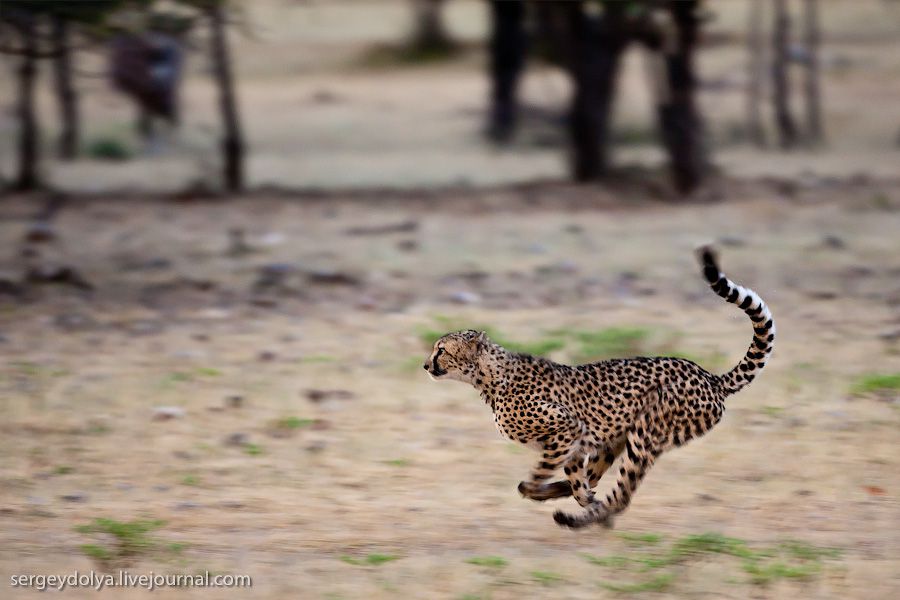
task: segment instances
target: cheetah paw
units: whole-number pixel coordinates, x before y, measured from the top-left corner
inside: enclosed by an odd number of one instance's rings
[[[524,497],[537,501],[543,501],[551,499],[566,497],[572,495],[571,485],[566,481],[558,481],[547,484],[536,484],[529,482],[522,481],[518,486],[518,492]]]

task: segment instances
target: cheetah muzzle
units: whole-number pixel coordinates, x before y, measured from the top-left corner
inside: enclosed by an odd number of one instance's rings
[[[518,490],[525,497],[538,501],[573,496],[583,510],[576,515],[557,510],[553,519],[563,527],[579,528],[596,523],[611,527],[613,516],[627,508],[638,486],[659,455],[706,433],[723,417],[725,399],[750,383],[765,365],[773,350],[775,327],[769,308],[756,293],[731,281],[719,270],[713,250],[705,246],[698,251],[703,273],[712,290],[727,301],[738,305],[751,319],[754,331],[749,349],[739,363],[726,374],[714,375],[688,359],[661,357],[620,358],[575,366],[563,365],[547,359],[511,352],[491,341],[484,332],[469,330],[449,333],[438,339],[423,367],[434,378],[455,380],[473,385],[493,412],[495,424],[503,436],[539,450],[542,456]],[[621,458],[616,483],[603,498],[595,497],[594,488],[617,458]],[[548,481],[560,467],[566,476],[564,480]]]

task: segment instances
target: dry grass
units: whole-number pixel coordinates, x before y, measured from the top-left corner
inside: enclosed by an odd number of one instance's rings
[[[740,187],[727,204],[560,210],[560,196],[576,206],[571,188],[544,187],[526,193],[532,208],[523,211],[519,191],[374,205],[335,199],[315,203],[258,197],[219,205],[90,201],[63,211],[54,223],[60,239],[40,249],[44,258],[74,265],[97,287],[92,294],[47,285],[29,303],[4,299],[0,308],[3,343],[0,456],[0,569],[4,574],[58,572],[97,566],[83,546],[116,552],[115,539],[74,529],[99,519],[122,524],[165,521],[151,534],[156,551],[130,556],[131,571],[249,573],[258,597],[596,598],[653,592],[662,597],[749,593],[762,584],[768,597],[864,598],[895,595],[897,394],[855,394],[860,376],[892,372],[898,347],[885,332],[895,329],[898,259],[896,187],[801,188],[795,199],[771,198],[769,188]],[[764,375],[730,402],[726,418],[710,435],[660,459],[614,532],[598,529],[575,533],[556,527],[550,512],[572,500],[541,505],[520,499],[514,489],[533,459],[531,453],[500,439],[474,391],[461,385],[433,383],[421,374],[424,329],[486,323],[513,341],[533,343],[555,336],[567,344],[553,353],[563,360],[582,350],[578,332],[647,331],[637,350],[676,344],[701,358],[722,355],[724,367],[738,359],[751,335],[746,319],[707,290],[693,263],[692,247],[717,236],[730,237],[721,257],[728,274],[758,290],[769,302],[780,326],[778,348]],[[8,243],[2,270],[16,273],[27,201],[6,203],[0,233]],[[289,263],[298,267],[282,288],[253,291],[260,264]],[[358,224],[415,220],[415,230],[383,237],[345,234]],[[358,285],[310,283],[302,273],[324,269],[360,277]],[[253,253],[229,255],[228,229],[241,225]],[[835,232],[845,241],[843,250],[822,247],[823,232]],[[154,421],[158,406],[181,407],[184,416]],[[451,303],[461,288],[476,295],[473,305]],[[685,539],[705,548],[686,559]],[[887,199],[887,208],[868,202],[876,191]],[[206,596],[198,590],[179,590],[179,597]]]

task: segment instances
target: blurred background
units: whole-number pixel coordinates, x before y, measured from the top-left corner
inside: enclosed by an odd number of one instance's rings
[[[756,597],[863,598],[898,595],[900,434],[900,3],[893,0],[545,1],[429,0],[0,0],[0,561],[5,597],[31,596],[8,577],[78,571],[247,574],[260,598],[479,598]],[[482,328],[508,348],[573,363],[636,355],[680,355],[720,373],[739,360],[752,333],[744,315],[712,294],[699,275],[692,250],[716,242],[727,274],[763,295],[778,321],[779,343],[764,376],[729,402],[727,416],[708,436],[661,458],[614,529],[573,532],[555,526],[550,513],[572,499],[540,504],[520,499],[515,488],[536,456],[500,438],[474,389],[429,381],[420,367],[436,337],[455,328]],[[171,596],[246,597],[247,590],[178,588]],[[115,591],[116,598],[144,597],[146,590]]]

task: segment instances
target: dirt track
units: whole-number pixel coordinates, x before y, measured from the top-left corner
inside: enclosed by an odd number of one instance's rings
[[[256,598],[597,598],[622,594],[602,587],[638,585],[667,597],[889,598],[898,594],[898,393],[851,394],[863,373],[897,373],[900,294],[900,187],[876,184],[796,186],[787,198],[765,183],[732,186],[724,203],[671,206],[561,185],[432,196],[425,200],[284,200],[261,197],[217,203],[82,201],[57,213],[54,242],[33,245],[40,265],[69,264],[95,287],[89,293],[65,284],[27,284],[20,299],[2,299],[3,369],[0,504],[0,573],[49,573],[92,568],[82,544],[110,545],[108,537],[74,530],[96,518],[164,520],[149,550],[130,560],[130,571],[250,573]],[[730,401],[726,418],[710,435],[660,459],[615,530],[565,531],[551,521],[554,507],[521,500],[514,489],[534,456],[500,439],[473,389],[430,382],[420,369],[429,333],[458,325],[491,327],[506,339],[536,346],[557,338],[554,357],[566,361],[581,353],[577,331],[638,331],[604,350],[683,354],[719,371],[738,359],[752,334],[744,316],[706,289],[690,254],[695,244],[718,239],[726,272],[757,290],[772,307],[780,331],[776,352],[763,377]],[[662,566],[646,563],[706,531],[741,539],[756,553],[798,539],[807,553],[834,547],[816,560],[783,559],[808,580],[778,574],[766,585],[752,584],[747,559],[708,550]],[[23,198],[1,208],[2,270],[16,278],[25,264],[19,254],[34,202]],[[154,409],[165,405],[183,408],[183,416],[154,421]],[[219,590],[212,597],[247,597],[240,591]],[[235,226],[245,230],[240,244],[228,232]],[[184,597],[208,597],[208,592],[182,590]],[[115,597],[144,597],[145,591],[129,591]],[[32,597],[10,588],[3,597]]]

